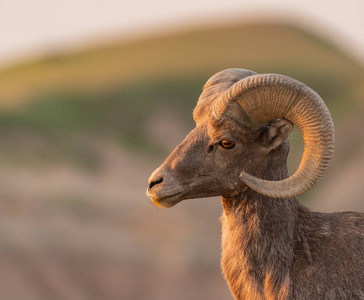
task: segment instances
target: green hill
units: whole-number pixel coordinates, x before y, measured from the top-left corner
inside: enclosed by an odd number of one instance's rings
[[[317,91],[327,103],[336,121],[344,119],[359,106],[363,98],[364,70],[352,60],[333,47],[326,41],[292,26],[279,24],[252,24],[218,29],[189,31],[173,35],[160,36],[130,43],[118,43],[67,55],[58,54],[44,59],[13,67],[0,72],[0,103],[4,109],[0,117],[0,129],[5,137],[12,131],[12,139],[17,135],[34,135],[48,143],[53,156],[89,157],[79,153],[89,153],[91,158],[85,162],[97,160],[81,143],[74,143],[70,136],[82,135],[107,137],[121,142],[142,153],[160,152],[161,147],[153,142],[144,132],[145,123],[151,114],[156,114],[162,109],[171,107],[184,117],[188,126],[193,126],[191,112],[207,79],[215,73],[225,68],[236,67],[251,69],[259,73],[281,73],[303,81]]]
[[[50,56],[44,59],[4,70],[0,73],[0,96],[2,104],[21,101],[48,91],[72,90],[93,92],[125,87],[136,82],[151,82],[173,77],[199,77],[204,79],[219,70],[231,67],[241,67],[255,70],[259,72],[280,72],[300,79],[316,88],[333,89],[326,94],[336,94],[338,87],[332,83],[342,82],[338,85],[352,85],[363,80],[363,69],[325,41],[292,26],[275,24],[257,25],[256,24],[209,30],[196,30],[169,36],[161,36],[126,44],[119,43],[73,54]]]

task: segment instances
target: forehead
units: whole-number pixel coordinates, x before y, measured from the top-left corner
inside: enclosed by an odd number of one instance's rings
[[[242,140],[251,135],[252,134],[251,129],[237,121],[229,117],[225,117],[218,121],[215,120],[211,117],[210,117],[202,123],[196,125],[203,127],[207,132],[208,136],[212,139],[227,137],[235,138],[238,140]]]
[[[201,124],[205,122],[208,122],[210,114],[211,114],[211,102],[213,101],[207,101],[204,103],[200,103],[202,104],[197,105],[193,111],[193,118],[197,125]]]
[[[234,82],[224,82],[214,83],[216,82],[211,83],[208,81],[204,87],[202,92],[197,102],[197,104],[193,112],[194,119],[197,124],[203,122],[211,113],[212,108],[214,104],[221,94],[225,92]]]
[[[214,120],[211,113],[213,106],[218,98],[232,83],[230,82],[223,82],[223,83],[205,87],[203,92],[201,95],[193,112],[193,117],[196,123],[196,127],[201,127],[201,130],[207,130],[207,134],[212,138],[216,138],[222,135],[229,135],[238,139],[246,135],[247,132],[253,128],[249,128],[248,124],[244,118],[244,114],[241,107],[238,103],[234,102],[231,105],[231,110],[219,121]]]

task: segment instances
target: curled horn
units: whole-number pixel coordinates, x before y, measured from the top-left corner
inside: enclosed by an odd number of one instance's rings
[[[260,193],[275,198],[287,198],[296,196],[309,190],[323,175],[329,164],[333,153],[334,143],[334,128],[331,116],[325,104],[319,95],[305,84],[286,76],[275,74],[260,74],[247,77],[235,83],[215,101],[212,111],[212,117],[218,121],[227,113],[232,102],[236,101],[241,105],[252,125],[259,128],[267,122],[279,118],[288,120],[296,126],[302,135],[304,144],[304,150],[301,162],[295,173],[288,178],[280,181],[268,181],[257,178],[242,171],[239,178],[251,188]]]

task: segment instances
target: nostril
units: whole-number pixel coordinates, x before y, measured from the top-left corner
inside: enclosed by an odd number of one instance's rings
[[[156,180],[151,181],[149,185],[149,189],[150,189],[154,186],[162,182],[163,182],[163,178],[159,177],[159,178],[154,179]]]

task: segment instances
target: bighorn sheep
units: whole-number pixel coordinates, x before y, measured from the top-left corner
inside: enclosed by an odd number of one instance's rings
[[[222,270],[235,299],[364,299],[364,213],[346,212],[329,214],[310,211],[299,203],[295,196],[307,191],[321,178],[332,156],[334,141],[334,129],[329,111],[319,95],[304,84],[291,78],[275,74],[257,74],[249,70],[229,69],[216,74],[208,80],[193,112],[196,127],[151,176],[147,193],[154,204],[164,207],[170,207],[185,199],[215,196],[221,196],[224,210],[222,218]],[[292,176],[288,177],[287,158],[289,147],[288,137],[294,125],[301,131],[304,143],[304,152],[300,166]]]

